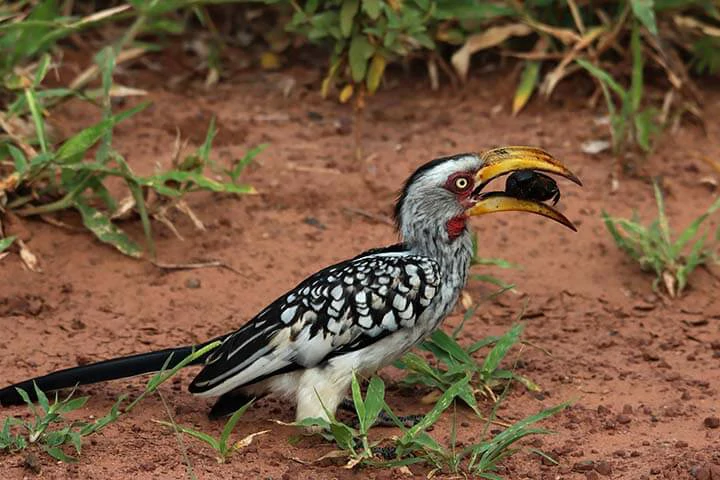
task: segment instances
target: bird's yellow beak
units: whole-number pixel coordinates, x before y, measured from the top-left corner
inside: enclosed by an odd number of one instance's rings
[[[522,170],[530,170],[557,174],[570,180],[577,184],[582,185],[581,181],[569,170],[565,166],[542,149],[530,147],[513,146],[494,149],[481,154],[483,165],[476,174],[475,178],[477,202],[465,212],[469,216],[476,216],[490,213],[506,211],[523,211],[538,214],[552,219],[575,231],[576,228],[571,221],[553,207],[536,200],[516,198],[503,192],[492,192],[484,193],[480,190],[493,179],[506,174]]]

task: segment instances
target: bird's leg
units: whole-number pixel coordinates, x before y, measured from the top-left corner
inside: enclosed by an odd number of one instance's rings
[[[353,413],[355,416],[352,421],[355,428],[359,426],[359,422],[356,415],[357,415],[354,403],[350,398],[344,398],[338,407],[341,409]],[[390,416],[383,410],[379,414],[374,426],[389,427],[394,427],[397,425]],[[410,428],[420,421],[425,416],[418,414],[413,415],[397,416],[397,417],[406,428]]]

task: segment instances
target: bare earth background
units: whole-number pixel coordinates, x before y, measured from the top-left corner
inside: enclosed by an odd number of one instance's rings
[[[154,107],[118,127],[114,144],[139,173],[168,164],[177,126],[194,148],[203,140],[211,116],[216,114],[219,128],[213,155],[223,164],[261,142],[271,144],[244,176],[261,194],[240,199],[207,194],[189,196],[189,203],[209,228],[198,233],[187,219],[177,216],[182,242],[161,225],[155,226],[160,261],[180,263],[218,258],[241,272],[210,269],[167,273],[149,264],[127,259],[85,233],[76,233],[37,222],[30,223],[30,246],[41,259],[42,275],[24,270],[16,256],[3,259],[0,271],[0,382],[5,384],[56,369],[126,354],[197,342],[234,329],[303,278],[326,265],[396,240],[392,227],[358,212],[388,219],[398,188],[415,167],[437,156],[510,144],[539,145],[567,163],[584,182],[584,189],[563,182],[562,209],[580,226],[577,234],[548,221],[517,213],[474,219],[482,256],[502,257],[523,266],[523,270],[487,271],[517,284],[519,294],[506,294],[484,305],[464,329],[464,342],[507,331],[527,302],[526,339],[551,354],[529,347],[511,353],[519,372],[539,383],[544,392],[533,395],[516,386],[499,413],[503,420],[512,421],[573,398],[574,406],[543,424],[558,433],[523,443],[558,456],[560,466],[544,465],[538,455],[523,451],[505,464],[505,478],[565,479],[720,478],[720,430],[704,427],[704,418],[720,416],[720,302],[717,298],[720,270],[698,270],[684,298],[671,302],[653,295],[650,276],[640,273],[611,242],[600,219],[601,210],[628,217],[636,207],[646,220],[656,213],[649,183],[622,177],[618,192],[610,192],[611,156],[581,154],[580,143],[604,135],[606,127],[595,124],[597,113],[572,100],[577,89],[590,90],[591,83],[566,83],[549,103],[534,101],[518,118],[509,115],[510,71],[485,71],[460,91],[430,92],[425,78],[399,75],[369,103],[362,133],[363,161],[354,160],[351,108],[318,98],[318,69],[296,66],[279,73],[240,72],[208,92],[196,80],[167,87],[180,56],[166,55],[155,59],[161,70],[120,71],[117,82],[147,90]],[[217,465],[210,451],[190,438],[184,440],[198,478],[316,479],[345,478],[403,478],[397,469],[348,471],[327,462],[306,467],[293,459],[314,460],[331,448],[318,439],[305,439],[293,446],[288,440],[296,431],[270,423],[270,419],[293,421],[291,406],[269,399],[259,401],[238,424],[237,435],[272,429],[225,465]],[[156,395],[131,414],[88,442],[78,464],[61,464],[42,457],[40,478],[125,479],[182,478],[186,471],[175,435],[150,420],[168,418]],[[698,179],[712,173],[697,155],[720,158],[720,86],[704,85],[707,136],[699,126],[686,123],[675,136],[666,136],[639,170],[645,175],[666,175],[668,213],[675,228],[683,228],[712,202],[714,195]],[[177,422],[217,434],[222,425],[206,420],[209,401],[191,397],[185,390],[194,371],[188,369],[163,390]],[[91,399],[81,415],[103,415],[121,393],[139,394],[146,380],[138,378],[81,388]],[[382,374],[389,386],[388,402],[398,413],[419,413],[418,398],[427,392],[394,384],[399,372],[387,368]],[[97,121],[98,112],[82,102],[70,102],[50,119],[65,134]],[[29,477],[21,455],[0,456],[0,470],[6,480]],[[463,409],[457,409],[461,441],[477,437],[484,426]],[[431,432],[443,441],[449,436],[449,415]],[[471,283],[467,290],[476,300],[489,292],[482,284]],[[445,325],[455,325],[463,315],[459,308]],[[428,470],[411,466],[414,475],[423,478]],[[10,408],[1,414],[24,414],[24,408]],[[141,239],[139,225],[127,227]],[[582,462],[601,462],[593,469]]]

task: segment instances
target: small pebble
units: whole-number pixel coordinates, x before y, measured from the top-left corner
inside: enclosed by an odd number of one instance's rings
[[[657,475],[661,472],[659,468],[655,467],[653,467],[652,469],[651,467],[650,474],[653,475]]]
[[[631,417],[626,414],[619,414],[618,416],[617,414],[616,421],[620,424],[629,424],[631,421]]]
[[[185,283],[185,287],[189,289],[196,289],[200,288],[201,284],[200,280],[196,278],[188,278]]]
[[[609,476],[611,475],[613,471],[612,466],[609,462],[605,461],[599,461],[597,462],[596,462],[594,467],[596,472],[604,476]]]
[[[599,480],[600,477],[599,476],[596,472],[592,471],[588,472],[586,472],[585,476],[586,480]]]
[[[720,418],[713,416],[704,419],[704,425],[708,428],[715,429],[719,427],[720,427]]]
[[[680,440],[675,443],[675,448],[683,448],[688,447],[688,442]]]
[[[594,462],[590,460],[586,461],[580,462],[574,464],[573,469],[574,471],[579,472],[585,472],[590,471],[594,469]]]

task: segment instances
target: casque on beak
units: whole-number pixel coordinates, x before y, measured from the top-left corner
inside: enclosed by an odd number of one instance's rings
[[[476,216],[491,213],[506,211],[523,211],[538,214],[554,220],[575,231],[577,230],[571,221],[554,208],[544,203],[530,199],[522,199],[513,197],[502,192],[490,192],[484,193],[480,191],[493,179],[509,173],[521,170],[530,170],[556,174],[566,178],[581,186],[580,180],[560,162],[542,149],[531,147],[514,146],[494,149],[481,154],[483,165],[475,175],[476,190],[473,194],[477,200],[465,213],[469,216]]]

